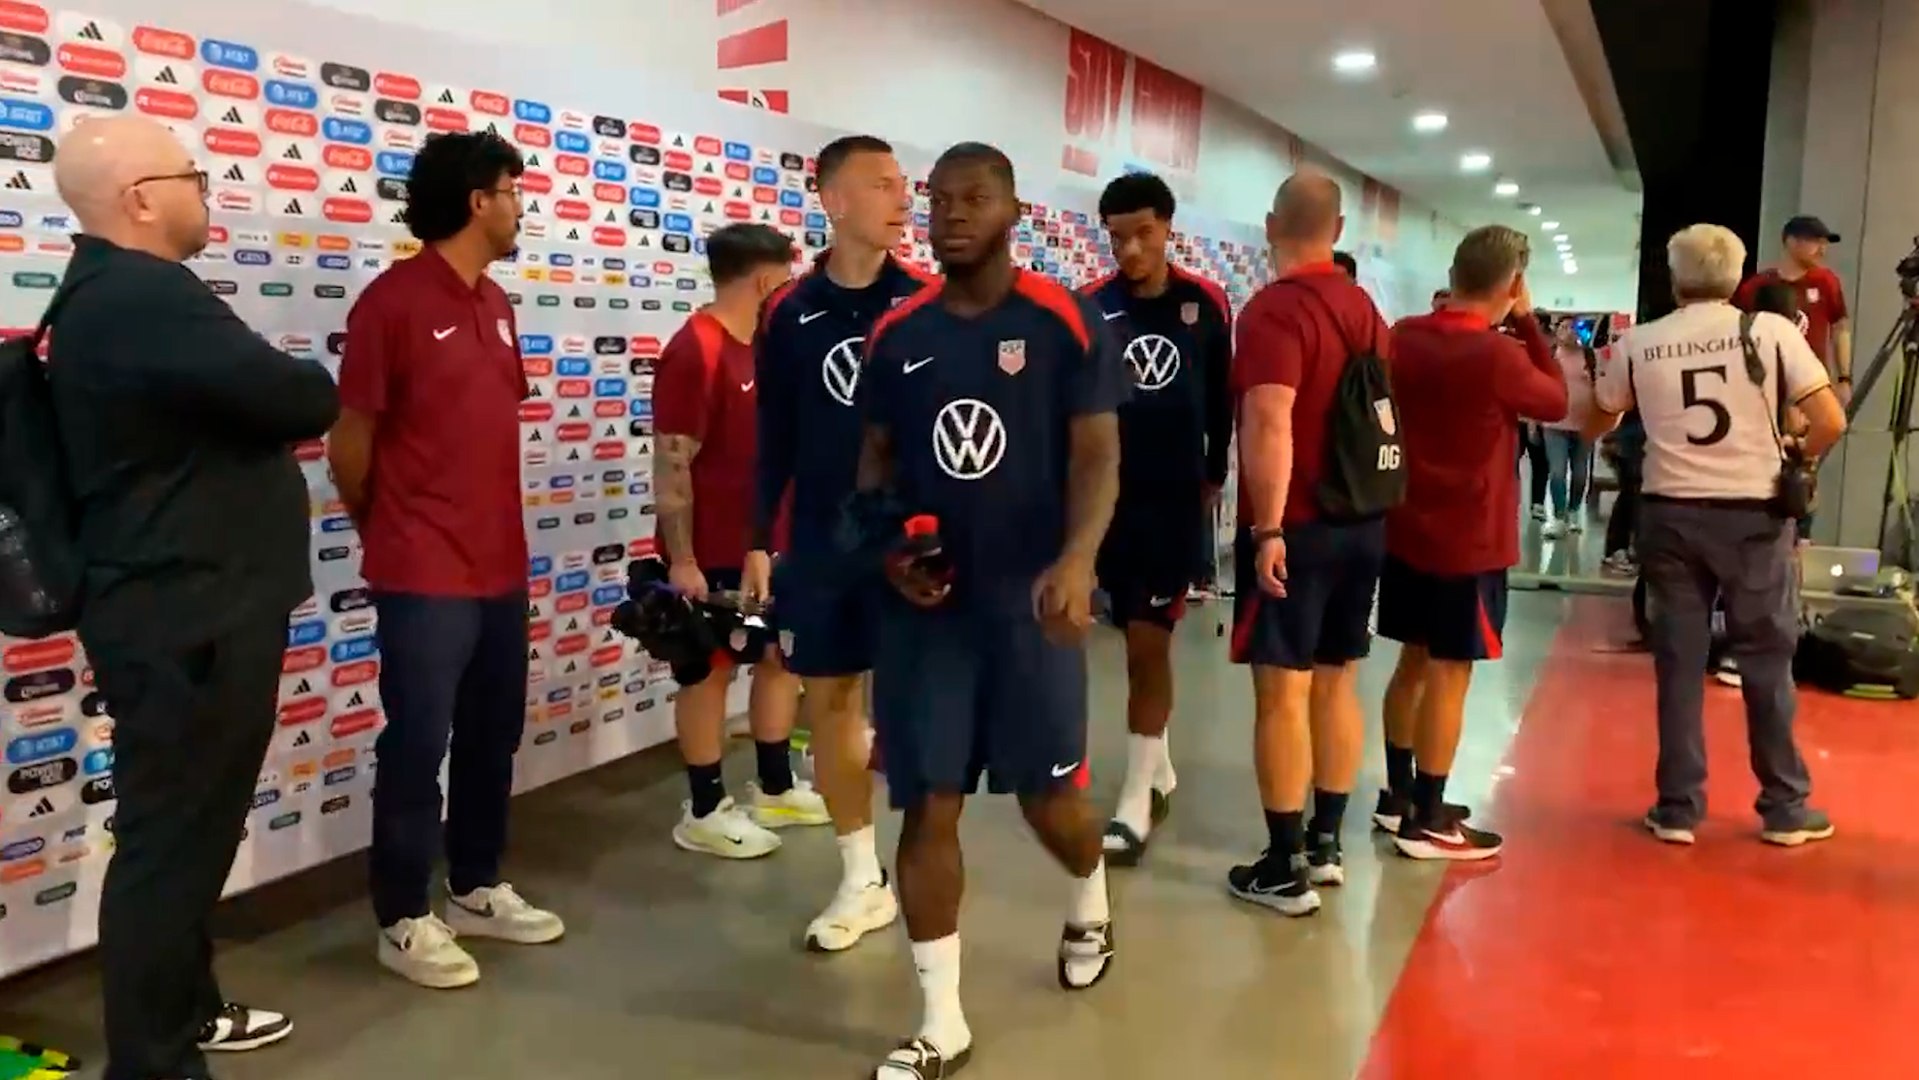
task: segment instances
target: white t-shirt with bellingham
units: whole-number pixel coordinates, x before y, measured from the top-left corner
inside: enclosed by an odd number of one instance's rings
[[[1600,407],[1614,413],[1637,407],[1646,430],[1645,492],[1674,498],[1767,499],[1774,494],[1780,459],[1776,427],[1779,401],[1778,378],[1783,368],[1786,404],[1795,404],[1829,384],[1827,373],[1795,325],[1774,313],[1757,314],[1751,333],[1764,369],[1764,384],[1755,386],[1747,372],[1739,334],[1741,311],[1725,301],[1687,304],[1671,315],[1631,329],[1615,347],[1596,388]]]

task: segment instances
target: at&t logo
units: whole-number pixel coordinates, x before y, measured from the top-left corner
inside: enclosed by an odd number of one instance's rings
[[[840,405],[850,407],[854,405],[854,397],[861,371],[863,337],[852,337],[839,342],[828,351],[822,361],[822,380],[829,395]]]
[[[942,407],[934,420],[933,441],[936,462],[947,475],[959,480],[976,481],[990,474],[1000,462],[1006,449],[1007,435],[1001,416],[988,404],[975,398],[956,399]]]

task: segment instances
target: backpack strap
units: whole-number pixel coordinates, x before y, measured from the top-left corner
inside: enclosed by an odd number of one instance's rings
[[[1323,309],[1334,327],[1346,352],[1348,361],[1360,352],[1354,345],[1343,321],[1327,299],[1316,289],[1296,280],[1281,278],[1280,282],[1290,284],[1311,296],[1316,304]],[[1371,351],[1376,355],[1381,353],[1376,340]]]

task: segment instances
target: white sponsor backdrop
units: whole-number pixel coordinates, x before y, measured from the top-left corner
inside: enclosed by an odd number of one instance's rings
[[[244,5],[191,0],[155,10],[129,0],[100,0],[82,11],[0,0],[0,269],[13,287],[0,292],[0,325],[31,326],[65,267],[73,224],[53,193],[49,165],[58,139],[92,115],[133,110],[169,121],[213,175],[214,243],[193,266],[261,334],[287,351],[335,368],[345,315],[357,289],[413,246],[394,219],[410,152],[429,131],[493,126],[529,154],[524,253],[494,270],[519,307],[523,351],[535,397],[522,408],[532,661],[517,789],[529,789],[670,739],[670,684],[663,670],[606,626],[630,556],[652,550],[650,362],[707,290],[698,237],[729,220],[766,220],[791,230],[813,254],[825,241],[804,157],[837,132],[717,101],[638,72],[591,67],[564,51],[463,49],[454,39],[284,1]],[[293,617],[275,734],[228,889],[236,892],[360,848],[368,840],[372,744],[381,724],[372,618],[358,573],[361,544],[336,500],[318,442],[299,448],[312,493],[315,598]],[[112,846],[112,723],[75,641],[69,638],[0,644],[7,785],[0,797],[0,975],[93,944],[99,882]],[[1056,201],[1028,189],[1035,204],[1016,241],[1020,259],[1075,283],[1103,272],[1107,259],[1084,192]],[[1225,283],[1238,303],[1264,275],[1255,231],[1188,219],[1177,258]],[[910,171],[920,177],[937,148],[901,146]],[[908,255],[924,261],[923,226]]]

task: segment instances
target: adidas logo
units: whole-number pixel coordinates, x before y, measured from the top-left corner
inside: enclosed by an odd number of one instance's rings
[[[288,200],[283,212],[290,215],[302,215],[306,212],[297,198],[293,198]]]
[[[352,696],[347,703],[347,708],[356,708],[363,707],[365,703],[364,695],[360,692],[356,691]]]
[[[340,192],[349,194],[354,193],[358,193],[359,189],[355,181],[349,176],[341,185]]]
[[[580,234],[578,228],[570,228],[565,239],[572,241],[578,241],[580,238]]]
[[[42,796],[33,806],[28,815],[31,818],[50,815],[56,812],[56,807],[48,796]]]
[[[569,185],[565,195],[577,197],[582,195],[583,191],[578,182],[574,182]]]
[[[313,692],[313,687],[310,680],[303,678],[293,691],[293,696],[308,694]]]
[[[619,218],[617,212],[609,210],[604,215],[602,219],[604,223],[612,224],[618,222]]]
[[[406,218],[404,208],[397,209],[390,217],[389,221],[391,224],[402,225],[406,224]]]
[[[230,107],[226,113],[222,114],[221,121],[228,124],[243,124],[245,120],[238,107]]]
[[[450,90],[451,89],[443,89],[436,100],[441,104],[452,105],[456,103],[455,99]]]
[[[304,159],[302,154],[297,144],[289,144],[282,156],[284,160],[291,160],[298,161]]]
[[[82,26],[77,35],[80,39],[98,42],[104,42],[104,35],[95,21],[89,21]]]
[[[542,212],[539,201],[536,199],[526,205],[524,209],[526,214],[538,214]]]
[[[242,183],[246,182],[246,176],[241,166],[237,164],[235,164],[222,174],[222,179],[233,182]]]
[[[17,171],[5,183],[5,189],[16,191],[30,191],[34,190],[32,183],[23,171]]]
[[[294,748],[300,748],[312,745],[313,740],[310,734],[303,730],[296,737],[293,744]]]
[[[530,169],[538,169],[542,166],[539,154],[530,152],[525,157],[525,168]]]
[[[167,85],[179,85],[179,80],[171,65],[162,68],[155,78],[156,82]]]

